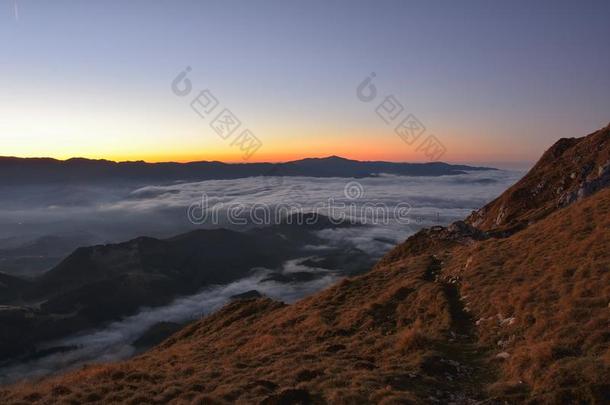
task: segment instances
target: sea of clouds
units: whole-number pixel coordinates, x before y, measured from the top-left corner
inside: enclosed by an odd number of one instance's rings
[[[230,180],[218,180],[164,185],[106,186],[64,185],[14,188],[0,192],[0,249],[11,247],[46,235],[70,236],[77,242],[88,244],[122,242],[139,236],[168,237],[194,229],[225,227],[239,230],[256,224],[247,225],[231,223],[221,215],[219,221],[192,222],[188,214],[189,207],[201,202],[204,195],[209,208],[233,207],[240,204],[274,207],[279,204],[297,205],[304,211],[320,211],[319,206],[362,206],[366,204],[382,204],[390,210],[401,204],[409,206],[408,221],[391,221],[368,227],[363,235],[362,230],[344,229],[323,232],[324,236],[337,242],[348,238],[370,254],[383,254],[383,248],[403,239],[423,226],[448,223],[464,217],[498,195],[522,176],[522,172],[500,170],[476,172],[461,175],[432,177],[382,176],[361,179],[290,177],[258,177]],[[346,196],[346,186],[357,192]]]

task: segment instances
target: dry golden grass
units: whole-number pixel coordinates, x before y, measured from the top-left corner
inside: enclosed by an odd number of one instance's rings
[[[606,190],[569,208],[558,211],[544,220],[509,238],[485,241],[471,247],[461,247],[446,253],[444,277],[459,277],[461,281],[461,293],[479,324],[477,329],[481,344],[496,348],[496,352],[508,352],[511,357],[501,362],[503,374],[495,388],[501,387],[531,391],[528,395],[549,398],[549,402],[594,402],[604,397],[610,398],[610,364],[609,360],[610,324],[610,190]]]

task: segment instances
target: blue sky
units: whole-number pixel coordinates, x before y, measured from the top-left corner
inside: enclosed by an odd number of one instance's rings
[[[209,122],[194,114],[187,100],[173,95],[169,84],[187,65],[192,67],[190,78],[196,90],[210,89],[224,107],[229,108],[263,143],[253,160],[279,160],[333,154],[362,159],[427,160],[406,144],[375,113],[375,105],[363,103],[356,97],[355,88],[370,72],[376,72],[375,84],[383,96],[392,94],[447,147],[443,160],[480,162],[533,160],[558,138],[584,135],[610,122],[610,1],[565,2],[561,1],[508,2],[468,1],[148,1],[49,1],[17,0],[18,18],[13,0],[0,0],[0,74],[3,91],[0,95],[0,155],[69,157],[73,155],[117,159],[184,160],[214,159],[240,161],[241,153],[210,129]]]

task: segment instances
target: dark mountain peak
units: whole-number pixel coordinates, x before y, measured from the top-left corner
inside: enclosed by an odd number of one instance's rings
[[[306,158],[290,162],[287,164],[294,163],[343,163],[347,162],[360,163],[365,163],[355,160],[349,159],[335,155],[330,155],[332,156],[322,157]]]
[[[356,160],[350,159],[335,155],[331,155],[331,156],[321,158],[321,160],[330,161],[354,161]]]
[[[86,164],[105,163],[118,163],[109,160],[103,159],[92,159],[80,157],[74,157],[68,159],[64,161],[60,161],[60,162],[65,163]]]

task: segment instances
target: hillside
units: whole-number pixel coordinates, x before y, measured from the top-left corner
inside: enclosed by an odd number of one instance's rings
[[[558,208],[567,206],[610,185],[610,123],[609,125],[585,137],[577,138],[561,139],[546,152],[526,176],[499,197],[471,215],[466,221],[479,229],[496,233],[501,232],[512,232],[544,217]]]
[[[94,366],[32,384],[26,383],[0,389],[0,398],[6,403],[210,403],[315,404],[502,403],[605,403],[610,396],[610,316],[608,309],[610,298],[610,189],[606,188],[604,162],[607,155],[608,127],[585,138],[558,141],[523,180],[466,222],[421,231],[390,252],[369,273],[349,279],[290,306],[263,297],[234,301],[218,312],[193,323],[152,350],[126,362]],[[565,193],[577,192],[576,196],[565,199],[553,188],[565,173],[578,169],[580,183],[566,184]],[[542,178],[547,179],[536,199],[522,193]],[[578,155],[586,170],[566,163]],[[497,222],[497,212],[506,212]]]

